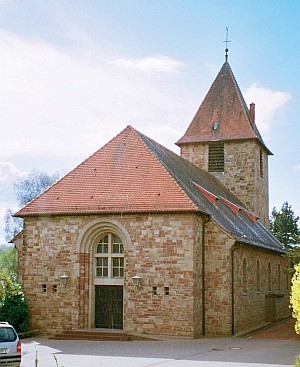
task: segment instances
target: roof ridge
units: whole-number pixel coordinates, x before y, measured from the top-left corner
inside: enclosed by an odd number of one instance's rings
[[[234,85],[237,90],[239,99],[240,99],[242,106],[243,104],[245,114],[246,114],[247,119],[249,122],[250,126],[257,137],[257,138],[262,144],[267,151],[272,154],[270,150],[267,148],[259,131],[255,122],[256,121],[251,122],[250,115],[250,111],[248,106],[243,95],[238,83],[228,62],[226,62],[228,65],[229,70],[232,78],[234,81]]]
[[[249,109],[243,95],[235,77],[231,68],[228,62],[224,62],[226,63],[223,65],[227,64],[228,69],[232,78],[234,86],[237,91],[237,94],[244,109],[244,111],[246,118],[248,121],[254,133],[256,134],[256,133],[250,120],[249,113]]]
[[[175,178],[166,167],[158,158],[150,148],[146,142],[145,143],[145,138],[153,144],[162,148],[163,152],[164,151],[166,150],[175,154],[177,154],[163,146],[152,139],[143,134],[137,130],[133,128],[133,130],[137,135],[140,140],[145,146],[147,149],[154,157],[159,164],[169,176],[172,180],[178,187],[182,193],[186,196],[195,209],[198,210],[197,206],[185,191],[183,188]]]

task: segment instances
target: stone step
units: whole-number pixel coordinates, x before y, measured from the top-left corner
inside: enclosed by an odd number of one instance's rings
[[[50,339],[61,340],[83,340],[106,341],[128,341],[136,338],[120,331],[109,331],[111,330],[106,331],[98,330],[100,331],[94,330],[66,330],[62,332],[54,335]]]

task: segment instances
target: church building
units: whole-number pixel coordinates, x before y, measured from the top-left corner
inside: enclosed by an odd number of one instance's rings
[[[268,156],[272,154],[265,144],[255,124],[255,105],[247,106],[226,57],[222,67],[185,133],[176,143],[181,149],[180,156],[129,126],[83,162],[15,214],[24,219],[24,231],[15,241],[19,256],[19,276],[29,303],[31,328],[52,334],[65,330],[98,329],[122,329],[126,333],[195,337],[240,335],[260,328],[290,316],[289,303],[290,277],[284,271],[287,266],[284,246],[268,231]]]

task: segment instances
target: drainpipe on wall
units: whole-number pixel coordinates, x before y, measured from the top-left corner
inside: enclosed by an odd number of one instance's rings
[[[205,224],[209,222],[209,219],[205,218],[204,217],[202,224],[202,335],[205,336],[205,327],[206,329],[205,319],[206,315],[205,314],[205,269]]]
[[[238,250],[239,247],[235,246],[235,244],[234,244],[231,249],[231,263],[232,281],[232,285],[231,283],[232,289],[232,296],[231,294],[232,300],[232,336],[236,335],[235,334],[235,285],[234,260],[234,254],[236,250]]]

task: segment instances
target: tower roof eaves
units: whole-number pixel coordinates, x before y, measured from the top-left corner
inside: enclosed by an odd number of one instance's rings
[[[217,141],[239,140],[244,139],[258,139],[269,155],[272,154],[265,144],[254,121],[252,122],[250,116],[250,112],[229,64],[227,61],[225,61],[189,126],[185,133],[175,144],[179,146],[186,143],[191,143]]]

